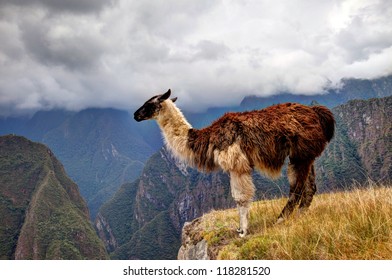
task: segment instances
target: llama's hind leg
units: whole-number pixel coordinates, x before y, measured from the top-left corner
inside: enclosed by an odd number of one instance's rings
[[[289,198],[286,204],[278,218],[277,223],[280,223],[292,213],[294,209],[300,202],[305,191],[306,182],[307,180],[312,162],[308,162],[300,162],[290,163],[288,167],[288,175],[290,186],[290,191]]]
[[[299,208],[301,212],[306,211],[309,207],[313,199],[314,194],[316,193],[317,189],[315,182],[315,175],[314,164],[313,166],[312,164],[311,169],[305,184],[305,189],[300,203]]]
[[[240,219],[238,231],[240,237],[244,237],[247,233],[248,229],[248,220],[250,204],[254,197],[255,189],[252,179],[251,175],[247,173],[243,174],[239,174],[235,172],[230,172],[230,178],[231,192],[233,197],[236,202],[239,213],[239,221]]]

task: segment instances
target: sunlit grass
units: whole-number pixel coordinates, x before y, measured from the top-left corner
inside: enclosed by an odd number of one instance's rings
[[[217,259],[392,259],[392,187],[371,185],[366,188],[355,188],[351,191],[317,195],[308,211],[300,216],[296,211],[286,222],[278,225],[274,224],[281,210],[285,204],[286,199],[282,199],[263,201],[253,203],[251,209],[249,235],[243,239],[239,238],[236,232],[238,224],[238,215],[235,209],[212,212],[202,218],[203,235],[210,246],[210,250],[215,254]]]

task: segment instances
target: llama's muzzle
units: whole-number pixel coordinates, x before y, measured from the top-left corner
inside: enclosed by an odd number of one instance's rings
[[[144,120],[136,111],[134,114],[134,119],[138,122],[140,122]]]

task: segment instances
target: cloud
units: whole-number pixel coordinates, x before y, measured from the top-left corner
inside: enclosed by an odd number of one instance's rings
[[[345,77],[373,78],[392,73],[391,53],[392,45],[392,9],[387,0],[305,1],[223,1],[181,1],[177,0],[155,1],[116,1],[70,0],[66,1],[32,0],[0,0],[0,35],[2,39],[0,46],[0,115],[16,114],[44,109],[61,108],[76,110],[88,107],[112,107],[133,110],[151,96],[171,88],[178,97],[180,106],[189,110],[201,110],[205,108],[238,104],[244,96],[251,94],[266,95],[284,91],[289,92],[311,94],[322,92],[326,86],[337,84]]]
[[[99,33],[91,32],[91,28],[81,25],[78,20],[71,17],[62,18],[60,22],[56,19],[49,19],[45,20],[43,17],[33,18],[29,18],[24,20],[19,24],[19,28],[22,42],[29,55],[36,59],[37,63],[51,67],[58,65],[66,67],[69,71],[78,70],[83,70],[87,68],[97,67],[97,63],[104,52],[106,46],[105,39]]]
[[[114,1],[98,0],[0,0],[0,7],[9,5],[13,6],[26,7],[32,8],[33,7],[37,7],[43,9],[48,9],[54,12],[67,12],[80,14],[83,13],[95,12],[101,10],[105,5],[109,4]]]

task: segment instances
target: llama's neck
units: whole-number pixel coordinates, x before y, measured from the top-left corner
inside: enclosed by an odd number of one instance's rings
[[[188,140],[188,132],[192,127],[187,121],[182,113],[171,100],[167,100],[161,103],[162,107],[158,116],[157,121],[162,131],[164,137],[165,143],[169,150],[179,159],[187,162],[191,164],[192,155],[192,151],[189,149],[187,144]]]

